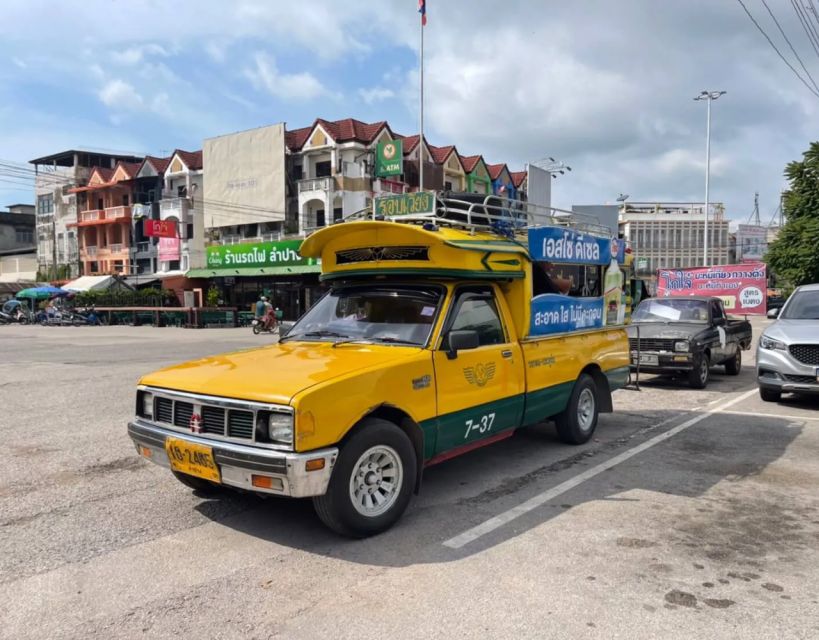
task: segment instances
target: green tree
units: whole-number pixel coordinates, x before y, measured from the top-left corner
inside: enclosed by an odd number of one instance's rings
[[[789,163],[785,170],[785,175],[789,182],[789,188],[784,197],[783,205],[786,222],[775,241],[769,244],[766,261],[773,272],[794,286],[811,283],[819,282],[819,142],[812,142],[809,148],[803,155],[803,160]]]

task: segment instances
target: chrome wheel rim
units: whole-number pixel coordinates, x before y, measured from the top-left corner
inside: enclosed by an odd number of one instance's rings
[[[399,454],[392,448],[385,445],[377,445],[370,448],[362,454],[356,463],[350,480],[349,491],[351,502],[358,513],[367,517],[376,517],[388,511],[396,503],[403,480],[403,467]]]
[[[588,388],[584,388],[581,392],[578,399],[577,418],[580,429],[585,432],[591,429],[594,421],[595,405],[594,393]]]

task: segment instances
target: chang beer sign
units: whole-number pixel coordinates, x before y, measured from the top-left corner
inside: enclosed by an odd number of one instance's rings
[[[374,201],[374,212],[377,217],[382,216],[386,218],[398,217],[410,215],[432,215],[435,211],[435,195],[431,192],[415,192],[406,194],[377,197]]]
[[[298,253],[302,240],[286,240],[280,241],[246,244],[207,246],[207,267],[213,268],[255,269],[266,267],[297,266],[318,265],[319,261],[314,258],[305,258]]]
[[[376,177],[382,177],[397,176],[403,174],[403,141],[399,139],[392,141],[383,141],[378,143],[376,151],[376,160],[375,173]]]

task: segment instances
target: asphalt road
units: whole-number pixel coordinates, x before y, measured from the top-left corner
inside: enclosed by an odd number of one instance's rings
[[[717,373],[705,392],[660,379],[615,394],[615,413],[601,417],[595,440],[582,448],[558,444],[549,424],[522,431],[510,439],[428,470],[424,487],[396,529],[365,541],[340,540],[320,525],[309,502],[226,494],[214,500],[196,496],[162,469],[138,458],[126,433],[137,377],[164,364],[268,341],[245,330],[193,330],[140,327],[61,328],[5,326],[0,335],[0,638],[453,638],[817,638],[819,628],[819,402],[762,403],[756,393],[749,351],[740,377]]]

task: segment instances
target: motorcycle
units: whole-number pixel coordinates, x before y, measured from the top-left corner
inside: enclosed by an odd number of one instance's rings
[[[278,332],[278,324],[274,322],[266,324],[264,320],[260,318],[254,318],[251,323],[252,329],[254,335],[258,335],[262,333],[270,333],[272,334]]]

